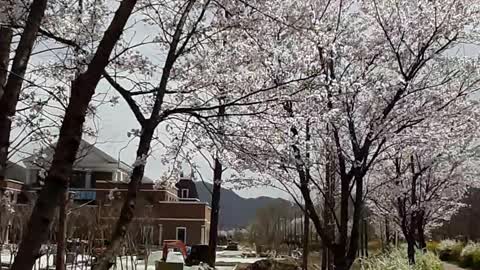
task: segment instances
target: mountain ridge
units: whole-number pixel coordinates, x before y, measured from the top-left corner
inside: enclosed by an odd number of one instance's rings
[[[222,187],[220,198],[220,213],[219,228],[223,230],[238,228],[245,228],[255,217],[258,209],[268,206],[268,205],[280,202],[286,202],[287,200],[280,198],[274,198],[266,196],[262,196],[255,198],[245,198],[240,196],[232,190]],[[200,201],[206,202],[210,204],[211,200],[211,191],[213,186],[211,183],[201,182],[195,182]]]

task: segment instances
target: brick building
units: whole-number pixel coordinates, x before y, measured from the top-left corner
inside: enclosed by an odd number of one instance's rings
[[[181,177],[175,186],[159,186],[149,178],[144,177],[137,199],[137,210],[132,230],[138,231],[134,238],[147,238],[150,245],[161,245],[163,240],[180,239],[189,245],[196,244],[208,244],[210,217],[210,208],[207,203],[199,201],[195,185],[191,177]],[[80,148],[71,181],[70,191],[73,202],[70,207],[78,209],[85,216],[98,215],[96,226],[106,228],[98,238],[107,239],[118,216],[127,190],[128,174],[132,168],[126,164],[110,156],[96,147],[83,141]],[[19,207],[33,204],[36,192],[40,189],[43,184],[42,171],[48,164],[53,152],[50,150],[43,154],[44,158],[32,157],[24,160],[25,168],[15,164],[15,173],[11,172],[15,176],[0,182],[0,193],[5,195],[5,191],[9,191],[12,203]],[[78,228],[82,227],[82,220],[86,219],[80,215],[79,221],[73,221],[73,227]],[[76,229],[73,236],[81,234],[82,230]]]

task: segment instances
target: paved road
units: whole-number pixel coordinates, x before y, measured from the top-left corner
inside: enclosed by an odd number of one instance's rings
[[[464,269],[452,264],[446,263],[444,261],[443,265],[444,263],[444,270],[464,270]]]

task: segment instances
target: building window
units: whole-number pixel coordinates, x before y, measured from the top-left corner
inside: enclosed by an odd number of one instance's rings
[[[113,174],[114,176],[114,181],[119,182],[129,182],[129,174],[125,172],[121,171],[117,171]]]
[[[181,198],[189,198],[189,189],[181,189]]]
[[[86,172],[82,171],[74,171],[72,174],[70,183],[70,187],[73,188],[86,188]]]
[[[176,230],[176,240],[180,240],[184,243],[186,244],[187,236],[187,231],[185,227],[177,227]]]

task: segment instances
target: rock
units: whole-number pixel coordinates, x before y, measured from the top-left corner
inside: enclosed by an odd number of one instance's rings
[[[264,259],[266,260],[261,260],[249,265],[244,268],[244,270],[296,270],[300,269],[299,265],[294,261],[290,260],[284,260]]]

